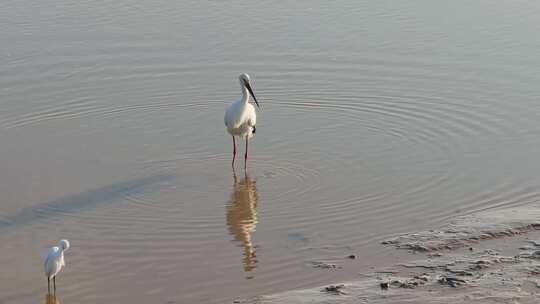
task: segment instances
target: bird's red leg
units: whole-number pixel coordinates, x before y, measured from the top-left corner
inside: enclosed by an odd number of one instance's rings
[[[245,152],[244,159],[245,157],[244,165],[244,169],[248,168],[247,167],[248,150],[248,138],[246,135],[246,141]]]
[[[235,138],[236,137],[232,136],[233,142],[233,153],[232,166],[234,169],[234,165],[236,153],[236,147]]]

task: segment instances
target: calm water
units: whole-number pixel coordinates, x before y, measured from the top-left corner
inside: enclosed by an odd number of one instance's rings
[[[393,251],[380,246],[378,241],[396,233],[432,227],[452,216],[490,208],[522,205],[540,199],[540,44],[540,2],[531,1],[291,1],[287,2],[134,0],[70,1],[3,0],[0,4],[0,239],[0,303],[38,303],[46,301],[46,281],[42,272],[41,255],[62,236],[70,240],[73,248],[67,252],[68,267],[58,279],[58,300],[62,303],[221,303],[243,297],[355,278],[361,272],[392,259]],[[251,144],[252,160],[247,175],[230,169],[231,141],[222,123],[225,106],[240,95],[237,75],[248,71],[263,110],[259,112],[257,134]],[[343,269],[328,270],[312,267],[319,261],[339,264]],[[356,252],[360,258],[349,262],[342,257]]]

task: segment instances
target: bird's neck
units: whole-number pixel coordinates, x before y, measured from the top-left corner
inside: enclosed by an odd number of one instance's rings
[[[250,96],[248,89],[244,86],[242,88],[242,99],[241,99],[244,104],[247,104],[249,100],[249,96]]]
[[[59,254],[60,258],[60,263],[63,265],[65,265],[64,256],[64,251],[62,248],[60,251],[60,256]]]

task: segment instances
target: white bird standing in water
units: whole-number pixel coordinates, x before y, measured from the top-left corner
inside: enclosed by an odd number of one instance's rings
[[[45,273],[47,277],[48,283],[48,292],[50,295],[50,279],[53,279],[54,293],[56,293],[56,284],[55,280],[56,276],[61,270],[65,265],[64,255],[64,251],[68,250],[70,247],[69,241],[64,239],[59,241],[59,245],[49,248],[48,252],[44,260],[44,267]]]
[[[231,104],[227,109],[225,115],[224,120],[228,133],[232,135],[233,143],[233,156],[232,163],[233,169],[236,153],[236,147],[235,136],[241,138],[245,138],[246,142],[244,160],[244,168],[247,168],[248,146],[248,141],[256,131],[256,112],[254,106],[249,103],[250,95],[259,109],[259,105],[251,87],[249,75],[244,73],[239,76],[240,85],[242,90],[242,98]]]

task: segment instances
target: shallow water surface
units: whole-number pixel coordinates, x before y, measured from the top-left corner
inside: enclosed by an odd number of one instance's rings
[[[223,303],[233,299],[355,278],[362,271],[395,258],[393,251],[378,244],[381,240],[398,233],[433,227],[454,216],[486,209],[523,205],[540,200],[540,136],[540,57],[539,22],[540,6],[537,2],[448,1],[351,1],[241,2],[146,0],[89,2],[10,0],[0,2],[0,192],[0,252],[0,303],[37,303],[46,299],[46,280],[42,272],[41,255],[61,237],[70,239],[72,247],[66,254],[67,268],[58,278],[58,303],[185,303]],[[231,141],[222,122],[225,106],[240,95],[237,75],[248,71],[261,108],[246,175],[240,158],[236,172],[231,171]],[[359,255],[357,260],[345,259],[350,253]]]

